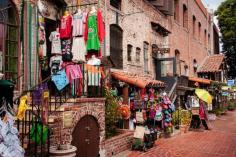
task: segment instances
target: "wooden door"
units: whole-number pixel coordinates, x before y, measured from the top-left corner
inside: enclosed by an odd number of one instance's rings
[[[72,144],[73,145],[77,147],[77,156],[75,157],[98,157],[99,155],[99,140],[100,142],[99,135],[99,128],[97,120],[92,116],[87,115],[83,117],[82,117],[80,121],[77,124],[73,132],[72,137],[73,137]]]

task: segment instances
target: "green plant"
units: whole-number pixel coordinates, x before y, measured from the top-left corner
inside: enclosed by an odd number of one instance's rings
[[[106,138],[109,138],[117,134],[117,127],[114,125],[117,123],[120,116],[118,111],[118,107],[119,103],[118,102],[118,98],[113,96],[111,91],[109,89],[105,89],[105,99],[106,97],[105,106],[105,126]]]
[[[182,109],[177,109],[176,111],[172,113],[172,123],[175,127],[176,126],[180,124],[180,117],[181,119],[180,114],[180,110]]]
[[[191,116],[192,116],[190,111],[186,110],[181,110],[180,114],[181,120],[181,125],[190,125],[191,120]]]
[[[230,111],[234,110],[235,106],[234,102],[229,102],[228,108],[226,108]]]

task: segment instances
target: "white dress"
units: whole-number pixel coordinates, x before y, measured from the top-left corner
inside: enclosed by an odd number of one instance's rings
[[[73,59],[74,60],[81,61],[85,61],[85,55],[87,54],[84,38],[82,37],[73,37],[72,49]]]

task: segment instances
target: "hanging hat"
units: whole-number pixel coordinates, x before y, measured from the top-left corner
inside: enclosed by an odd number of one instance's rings
[[[119,110],[123,119],[129,119],[130,115],[130,110],[128,105],[121,105],[119,108]]]

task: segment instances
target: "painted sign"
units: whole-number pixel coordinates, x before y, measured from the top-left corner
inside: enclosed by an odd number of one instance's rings
[[[63,113],[63,127],[66,128],[71,127],[73,124],[73,111],[67,111]]]

